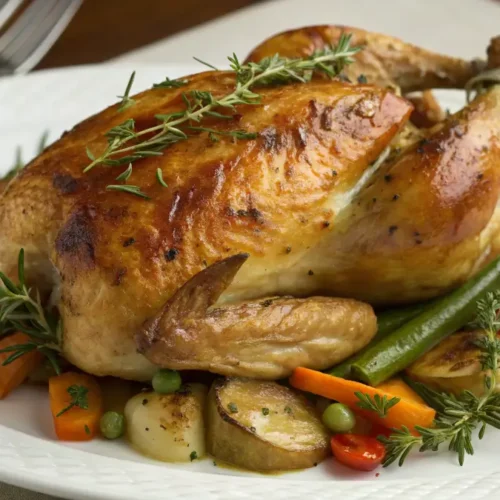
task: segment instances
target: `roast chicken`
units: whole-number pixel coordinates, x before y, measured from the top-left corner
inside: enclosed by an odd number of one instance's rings
[[[182,88],[152,89],[135,96],[135,104],[120,113],[116,104],[76,126],[36,158],[8,184],[0,198],[0,269],[15,277],[19,249],[25,248],[27,280],[46,294],[59,311],[62,322],[62,351],[67,360],[89,373],[147,381],[157,368],[202,369],[217,373],[274,379],[285,376],[298,365],[321,369],[337,363],[366,345],[376,332],[376,319],[371,305],[407,303],[437,296],[459,285],[499,253],[500,127],[500,86],[491,86],[460,112],[426,131],[407,125],[413,105],[400,94],[439,86],[461,88],[484,68],[487,62],[468,62],[431,53],[389,37],[343,27],[328,26],[295,30],[268,40],[250,54],[252,61],[278,53],[291,57],[305,56],[315,49],[336,42],[342,32],[354,32],[354,42],[366,45],[341,79],[314,78],[311,82],[259,88],[261,106],[240,105],[231,120],[209,119],[209,127],[223,131],[242,129],[258,134],[252,140],[223,137],[214,143],[204,131],[163,151],[163,155],[135,161],[131,181],[152,199],[106,190],[124,167],[98,167],[84,174],[87,146],[98,155],[107,146],[105,132],[132,117],[139,131],[155,123],[155,115],[181,110],[183,91],[207,90],[220,97],[235,87],[235,75],[228,71],[212,71],[188,76]],[[161,168],[167,189],[156,181],[156,169]]]

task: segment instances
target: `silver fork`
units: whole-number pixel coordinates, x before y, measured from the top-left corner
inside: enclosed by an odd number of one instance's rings
[[[42,58],[61,34],[80,6],[82,0],[33,0],[30,4],[6,31],[0,37],[0,76],[17,73],[25,73],[32,69]],[[11,16],[23,2],[23,0],[0,0],[0,28]]]

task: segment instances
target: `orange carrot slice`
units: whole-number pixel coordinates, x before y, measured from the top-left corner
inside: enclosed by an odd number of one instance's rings
[[[376,423],[389,428],[399,428],[405,426],[414,431],[414,426],[432,427],[435,416],[435,410],[426,405],[409,398],[402,397],[400,402],[388,410],[386,417],[382,418],[375,412],[360,409],[358,405],[359,400],[354,393],[361,392],[372,397],[377,394],[381,397],[385,396],[389,399],[397,395],[361,383],[344,379],[306,368],[299,367],[295,369],[290,379],[290,384],[295,388],[322,396],[342,403]]]
[[[8,359],[12,352],[0,353],[0,399],[2,399],[10,393],[14,389],[23,383],[28,376],[42,361],[43,357],[38,351],[31,351],[23,355],[7,365],[2,364]],[[0,340],[0,349],[4,349],[19,344],[24,344],[32,340],[25,334],[19,331]]]
[[[61,375],[49,378],[50,405],[57,437],[61,440],[68,441],[86,441],[95,437],[99,430],[99,423],[102,412],[102,399],[100,387],[96,380],[91,376],[84,374],[69,372]]]

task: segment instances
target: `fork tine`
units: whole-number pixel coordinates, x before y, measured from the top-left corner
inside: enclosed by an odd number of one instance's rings
[[[7,20],[11,17],[21,4],[24,0],[4,0],[3,3],[0,3],[0,29]]]
[[[0,39],[0,64],[6,61],[12,72],[26,72],[36,65],[60,35],[80,6],[82,0],[35,0]]]
[[[41,16],[45,17],[53,7],[55,0],[42,1],[42,2],[36,1],[30,4],[26,9],[5,33],[0,38],[0,52],[2,55],[6,54],[8,59],[10,54],[8,52],[8,48],[15,47],[27,39],[36,28],[38,22]]]

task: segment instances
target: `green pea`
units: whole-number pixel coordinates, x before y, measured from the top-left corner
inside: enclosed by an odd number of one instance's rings
[[[152,380],[152,384],[153,388],[157,393],[162,394],[170,394],[175,392],[181,388],[182,382],[180,374],[174,370],[164,369],[160,369],[154,376]]]
[[[351,410],[346,405],[339,403],[333,403],[326,408],[322,415],[322,420],[325,426],[333,432],[338,433],[343,433],[348,432],[354,428],[356,421],[355,416]]]
[[[110,439],[116,439],[122,436],[125,430],[125,418],[123,414],[116,412],[112,411],[108,411],[101,416],[100,423],[100,427],[101,433],[105,438]]]

